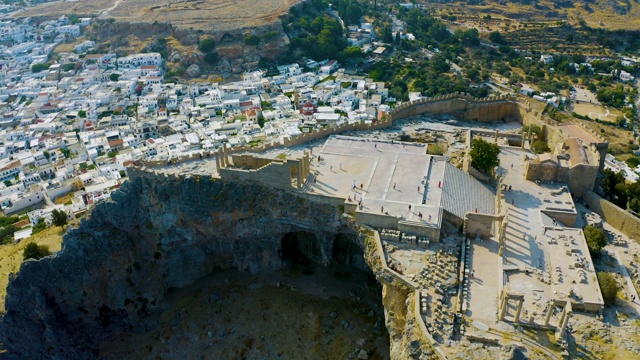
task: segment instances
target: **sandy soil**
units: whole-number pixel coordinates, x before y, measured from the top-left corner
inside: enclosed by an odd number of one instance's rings
[[[171,307],[162,314],[160,324],[155,330],[145,334],[125,334],[103,348],[101,357],[107,359],[137,358],[274,359],[344,359],[358,354],[360,349],[366,350],[370,359],[387,359],[389,355],[389,336],[384,325],[380,287],[369,274],[351,267],[330,267],[312,266],[304,269],[290,267],[277,272],[268,272],[256,276],[238,273],[234,270],[220,271],[184,289],[176,290],[169,295]]]

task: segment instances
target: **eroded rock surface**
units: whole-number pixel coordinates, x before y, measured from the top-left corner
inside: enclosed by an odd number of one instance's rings
[[[143,332],[156,326],[159,312],[167,306],[166,295],[168,289],[184,287],[217,269],[232,268],[252,272],[281,266],[281,241],[289,233],[303,234],[299,248],[309,257],[318,262],[329,261],[336,234],[352,232],[341,224],[335,206],[313,203],[288,192],[271,189],[254,184],[228,183],[206,177],[183,178],[162,176],[132,171],[130,180],[107,202],[97,206],[88,220],[68,232],[63,241],[63,250],[54,256],[24,263],[19,273],[10,281],[7,291],[6,312],[0,324],[0,337],[8,358],[95,358],[100,343],[113,338],[126,330]]]

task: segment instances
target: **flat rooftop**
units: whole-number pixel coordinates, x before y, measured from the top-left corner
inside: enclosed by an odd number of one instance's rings
[[[313,149],[310,173],[316,174],[316,182],[306,187],[306,191],[314,194],[349,199],[357,203],[362,201],[362,208],[357,211],[400,217],[409,220],[434,225],[439,224],[440,219],[442,190],[441,186],[446,162],[442,157],[426,155],[426,144],[394,142],[342,136],[331,136],[320,149]],[[318,161],[318,155],[323,159]],[[423,215],[421,221],[419,213]]]

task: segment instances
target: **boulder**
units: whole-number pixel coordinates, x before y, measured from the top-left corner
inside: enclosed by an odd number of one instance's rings
[[[193,78],[197,77],[201,75],[201,71],[200,67],[196,64],[192,64],[186,69],[186,73],[189,77]]]

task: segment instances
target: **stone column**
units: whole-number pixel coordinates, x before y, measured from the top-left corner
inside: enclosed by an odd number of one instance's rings
[[[302,163],[299,163],[296,168],[297,170],[297,188],[300,189],[302,188],[302,167],[303,167]]]
[[[566,332],[566,327],[568,323],[569,318],[572,312],[570,311],[572,310],[568,310],[563,318],[563,319],[560,325],[559,331],[556,337],[556,339],[560,339],[563,338],[564,334],[565,330]]]
[[[564,322],[566,315],[566,308],[567,307],[563,308],[563,310],[560,315],[559,323],[560,325]]]
[[[220,155],[218,154],[215,156],[216,160],[216,165],[218,172],[221,168]]]
[[[498,318],[501,322],[504,318],[506,310],[508,303],[508,299],[505,295],[506,291],[505,293],[504,289],[500,296],[500,299],[498,313]]]
[[[227,166],[226,158],[224,154],[224,147],[221,147],[219,150],[219,154],[221,165],[223,168]]]
[[[546,316],[545,317],[544,325],[547,326],[549,325],[550,318],[553,313],[555,303],[552,299],[552,301],[550,301]]]
[[[224,152],[225,162],[228,167],[229,163],[228,150],[225,145],[224,148],[223,146]]]
[[[495,132],[494,143],[497,144],[498,140],[498,131],[496,128]]]
[[[519,318],[522,310],[524,299],[519,299],[518,301],[518,305],[517,310],[514,321],[517,322],[519,321]]]

